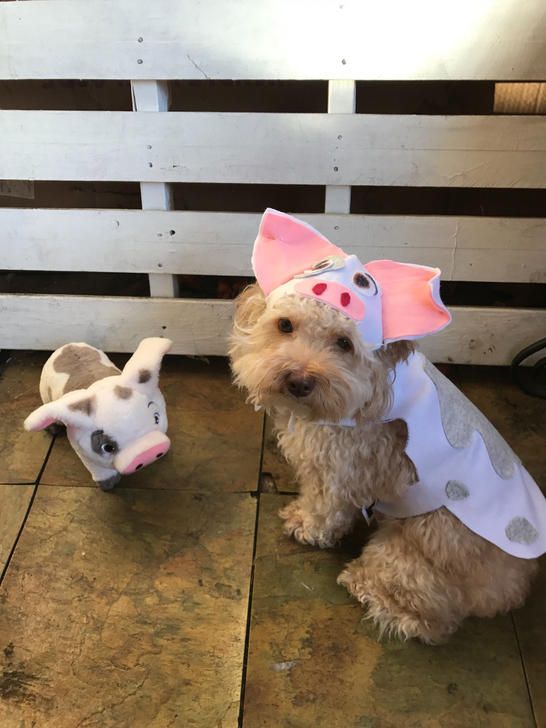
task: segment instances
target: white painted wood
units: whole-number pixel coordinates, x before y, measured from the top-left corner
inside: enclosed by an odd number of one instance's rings
[[[85,296],[0,295],[0,341],[5,349],[52,349],[72,340],[84,340],[107,351],[130,352],[144,336],[168,336],[174,340],[173,354],[224,355],[232,318],[232,301],[222,301],[178,299],[100,298]],[[443,332],[427,339],[422,344],[422,349],[435,361],[475,364],[506,365],[521,348],[543,336],[546,325],[546,310],[519,309],[453,308],[453,324]]]
[[[131,81],[133,110],[139,112],[167,112],[169,108],[169,86],[167,82],[163,82],[144,80]],[[172,188],[168,184],[152,182],[144,182],[140,184],[142,209],[167,210],[172,209],[173,203]],[[151,273],[149,277],[150,296],[155,297],[176,297],[178,293],[177,279],[171,275]]]
[[[448,328],[436,335],[424,339],[420,345],[421,350],[435,362],[482,365],[509,365],[516,354],[524,347],[544,337],[546,329],[546,310],[534,309],[519,309],[472,307],[452,307],[453,321]]]
[[[172,353],[197,355],[201,354],[222,355],[226,354],[226,339],[230,330],[232,306],[230,302],[222,301],[159,298],[131,298],[80,296],[0,295],[0,341],[4,349],[54,349],[69,341],[85,341],[107,351],[118,352],[133,352],[140,340],[148,336],[167,336],[175,341]]]
[[[356,108],[356,83],[351,80],[340,80],[336,81],[330,81],[328,85],[328,113],[354,113]],[[328,185],[325,189],[325,213],[350,213],[351,205],[351,186],[336,186]],[[342,134],[341,131],[337,136],[338,141],[342,142]],[[334,164],[337,164],[336,158],[334,156]]]
[[[13,179],[82,180],[133,180],[143,182],[250,183],[352,185],[398,185],[508,187],[542,187],[546,180],[546,116],[393,116],[345,114],[171,113],[29,111],[0,111],[0,176]]]
[[[429,0],[366,2],[362,0],[235,0],[209,0],[199,3],[188,0],[55,0],[35,0],[31,2],[0,2],[0,78],[243,79],[394,79],[439,80],[465,79],[542,80],[546,77],[545,17],[543,0]]]
[[[251,276],[250,255],[260,218],[260,214],[171,211],[105,210],[44,210],[0,208],[0,244],[2,267],[7,270],[113,271],[118,272]],[[336,244],[366,260],[386,258],[441,267],[443,279],[526,282],[546,282],[546,220],[499,218],[309,214],[298,215],[321,231]]]

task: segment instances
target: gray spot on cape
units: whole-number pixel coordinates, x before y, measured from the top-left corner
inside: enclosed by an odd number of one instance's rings
[[[456,448],[463,448],[468,445],[474,431],[478,431],[483,439],[492,465],[500,477],[507,479],[512,475],[515,463],[520,463],[519,459],[498,432],[482,413],[468,400],[462,392],[427,360],[423,368],[437,389],[443,427],[446,437],[451,445]]]
[[[51,402],[53,400],[52,391],[51,387],[49,385],[47,388],[47,402]]]
[[[121,399],[129,399],[132,395],[132,389],[128,387],[124,387],[119,385],[115,385],[114,392],[117,397]]]
[[[149,370],[143,369],[139,371],[139,377],[138,382],[140,383],[144,383],[148,382],[151,378],[151,373]]]
[[[538,532],[530,522],[526,518],[518,516],[512,519],[506,527],[505,531],[507,538],[511,541],[524,544],[530,544],[536,541],[538,537]]]
[[[69,374],[68,379],[64,386],[63,394],[77,389],[83,389],[87,388],[96,381],[111,376],[119,374],[120,370],[113,366],[108,366],[102,363],[98,351],[88,346],[69,345],[64,347],[62,351],[53,361],[53,367],[56,372]]]
[[[447,482],[445,489],[447,497],[451,500],[458,501],[466,499],[470,495],[469,490],[466,485],[459,481],[455,480],[451,480]]]

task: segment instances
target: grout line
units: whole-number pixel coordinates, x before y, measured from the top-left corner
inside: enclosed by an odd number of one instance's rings
[[[52,438],[52,439],[45,457],[35,482],[34,483],[34,488],[26,511],[18,532],[0,575],[0,584],[2,583],[10,565],[16,549],[25,527],[35,500],[38,490],[40,484],[40,480],[42,476],[55,443],[56,437]]]
[[[510,615],[512,623],[519,653],[523,671],[527,692],[533,720],[536,728],[538,728],[538,719],[536,714],[530,686],[529,677],[521,645],[516,621],[513,613],[511,610]]]
[[[252,553],[248,603],[245,635],[241,679],[241,686],[239,702],[239,709],[238,724],[239,728],[243,727],[246,684],[249,652],[254,584],[255,574],[255,565],[257,548],[260,510],[260,485],[265,443],[266,420],[266,416],[264,415],[262,427],[262,437],[258,475],[258,484],[257,491],[253,494],[256,498],[256,512]]]

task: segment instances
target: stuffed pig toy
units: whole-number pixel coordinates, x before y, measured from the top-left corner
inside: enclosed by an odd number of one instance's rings
[[[168,425],[165,402],[159,388],[159,374],[162,358],[170,349],[173,342],[164,338],[147,338],[142,341],[121,372],[103,352],[85,343],[72,343],[64,345],[52,354],[43,367],[40,383],[40,394],[44,404],[31,413],[24,422],[25,429],[30,431],[43,430],[57,423],[65,424],[68,438],[73,448],[102,490],[111,490],[119,481],[121,476],[133,473],[166,454],[170,447],[170,441],[166,434]]]

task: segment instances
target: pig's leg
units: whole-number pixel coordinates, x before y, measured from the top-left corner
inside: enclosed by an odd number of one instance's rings
[[[103,491],[107,491],[111,490],[118,484],[121,479],[121,475],[118,473],[104,480],[98,481],[96,482]]]

